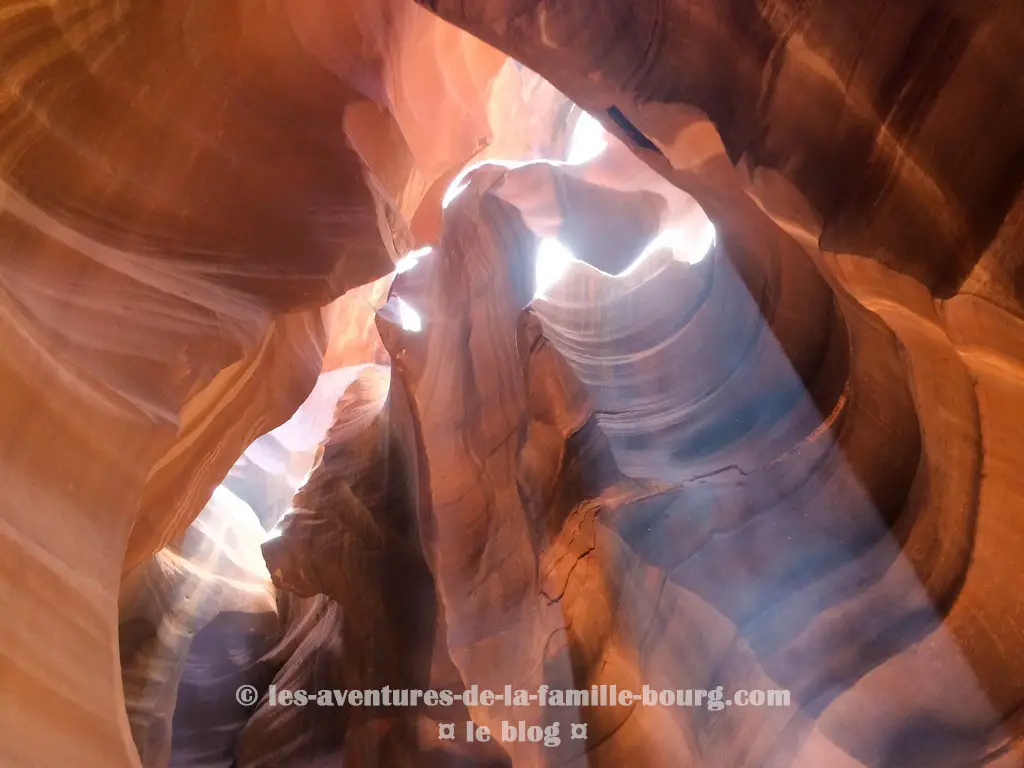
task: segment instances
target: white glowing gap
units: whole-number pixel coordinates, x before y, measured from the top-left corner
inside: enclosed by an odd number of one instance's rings
[[[695,243],[695,248],[691,251],[687,261],[691,264],[696,264],[703,260],[711,250],[714,245],[716,237],[716,231],[712,222],[707,220],[700,236]]]
[[[535,297],[541,296],[561,278],[576,259],[572,252],[558,240],[553,238],[545,238],[539,243],[536,261]]]
[[[432,247],[428,246],[410,252],[396,263],[395,268],[395,274],[401,274],[408,271],[417,265],[420,259],[433,251]]]
[[[648,256],[661,249],[669,249],[673,251],[673,257],[678,261],[693,265],[698,263],[704,259],[710,251],[715,239],[715,229],[711,221],[707,221],[697,237],[692,237],[687,231],[680,229],[666,229],[659,233],[643,250],[634,262],[617,276],[621,277],[629,274],[639,267]]]
[[[578,118],[569,143],[569,149],[566,162],[571,165],[583,164],[597,157],[608,147],[607,134],[601,123],[588,113],[582,112]]]
[[[402,299],[397,298],[399,320],[402,328],[407,331],[414,332],[420,332],[422,329],[422,320],[419,314]]]

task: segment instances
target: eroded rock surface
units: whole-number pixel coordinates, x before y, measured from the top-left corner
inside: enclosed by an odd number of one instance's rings
[[[655,149],[661,140],[671,143],[686,125],[678,116],[662,124],[644,112],[648,105],[693,106],[712,119],[732,162],[773,169],[803,194],[820,218],[822,248],[871,256],[913,276],[944,297],[956,292],[991,248],[999,251],[984,259],[1012,283],[1021,270],[1019,249],[1006,250],[1005,235],[1019,230],[1018,200],[1024,175],[1024,84],[1021,80],[1024,12],[1016,3],[891,2],[879,0],[838,8],[831,3],[788,0],[731,0],[721,3],[681,0],[662,3],[626,2],[596,12],[588,1],[562,2],[553,7],[527,0],[464,3],[459,0],[417,0],[422,5],[498,47],[545,76],[578,103],[622,130],[637,146]]]
[[[122,573],[143,564],[187,528],[249,443],[288,419],[316,382],[327,345],[319,308],[347,291],[385,275],[414,242],[409,227],[421,199],[493,138],[486,110],[489,83],[506,63],[503,55],[411,4],[232,3],[208,5],[103,1],[91,4],[35,2],[14,4],[0,13],[0,349],[3,476],[10,489],[1,503],[0,570],[10,620],[0,634],[3,679],[0,731],[19,736],[0,745],[0,760],[13,764],[129,766],[138,763],[125,714],[118,660],[117,599]],[[419,120],[429,104],[433,121],[448,120],[443,142]],[[52,721],[65,722],[60,740],[53,737]]]
[[[992,617],[1016,611],[1014,598],[968,610],[960,594],[997,565],[978,560],[974,532],[997,523],[1001,513],[979,491],[982,468],[977,449],[985,425],[973,383],[976,356],[950,321],[938,318],[924,286],[867,262],[809,252],[751,202],[720,222],[712,252],[698,264],[684,264],[671,249],[658,250],[620,279],[577,263],[541,300],[533,300],[538,236],[525,223],[539,188],[572,170],[482,169],[449,209],[440,245],[392,284],[392,296],[418,309],[423,326],[403,330],[400,315],[382,314],[381,333],[393,361],[389,414],[407,412],[403,457],[419,479],[419,542],[434,581],[447,649],[463,684],[489,688],[642,687],[789,690],[791,707],[716,712],[668,707],[597,707],[574,712],[497,705],[469,708],[474,720],[499,732],[502,720],[588,722],[590,739],[554,749],[519,743],[503,744],[513,765],[590,764],[702,765],[977,764],[994,757],[1015,765],[1013,713],[1022,692],[1001,672],[1011,660],[967,639],[968,624],[998,643],[1017,643],[1015,629]],[[269,563],[284,563],[280,585],[299,591],[359,596],[347,569],[365,569],[365,522],[332,528],[329,509],[358,509],[378,496],[365,488],[356,501],[324,505],[326,476],[306,487],[321,509],[298,514],[266,548]],[[352,540],[349,556],[303,560],[323,542]],[[942,669],[942,682],[888,697],[928,669]],[[412,606],[407,597],[380,594],[374,604]],[[986,304],[987,322],[1016,322]],[[338,479],[359,462],[352,457],[332,473]],[[350,449],[365,457],[361,436],[350,436]],[[618,221],[636,226],[626,205]]]
[[[5,486],[0,518],[0,763],[43,766],[584,765],[591,766],[1021,766],[1024,607],[1020,591],[1024,338],[1021,180],[1024,176],[1024,10],[1018,3],[745,1],[646,3],[414,0],[27,3],[0,10],[0,455]],[[285,689],[621,687],[788,690],[790,705],[770,708],[586,707],[275,707],[267,701],[268,685]],[[502,720],[563,723],[562,744],[440,742],[438,723],[471,719],[499,731]],[[609,132],[595,157],[571,161],[580,105]],[[261,695],[252,708],[233,700],[243,682]],[[587,740],[567,739],[568,721],[587,723]]]

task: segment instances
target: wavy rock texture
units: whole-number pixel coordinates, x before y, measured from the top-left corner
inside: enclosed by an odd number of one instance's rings
[[[275,66],[271,76],[253,69],[251,55],[271,43],[236,34],[246,20],[222,7],[192,8],[111,2],[87,5],[27,3],[10,6],[0,17],[2,198],[0,276],[2,287],[3,474],[13,490],[3,498],[3,589],[12,596],[2,636],[4,688],[0,731],[19,737],[0,746],[4,764],[137,765],[128,730],[118,668],[117,593],[122,570],[140,563],[186,527],[249,440],[284,421],[312,388],[323,351],[323,331],[316,308],[330,297],[384,273],[392,261],[382,199],[362,182],[363,166],[336,129],[353,94],[299,57],[291,70]],[[309,112],[310,100],[286,98],[302,80],[312,92],[332,94],[332,109]],[[67,723],[59,740],[46,724],[56,717]]]
[[[386,370],[368,369],[339,400],[336,423],[325,441],[319,462],[271,539],[264,544],[264,553],[276,585],[306,598],[327,597],[331,603],[313,631],[333,632],[341,650],[331,664],[311,666],[311,648],[290,656],[273,681],[276,685],[307,690],[334,689],[463,689],[444,645],[444,622],[434,601],[434,584],[423,557],[416,526],[416,483],[400,444],[401,420],[394,418]],[[325,763],[367,765],[507,765],[497,745],[450,745],[438,741],[436,720],[447,721],[452,711],[445,707],[368,708],[339,710],[272,709],[265,697],[238,744],[239,766],[277,766]]]
[[[181,537],[125,575],[119,598],[119,627],[122,677],[133,737],[144,766],[232,764],[236,741],[250,714],[248,706],[231,703],[238,685],[253,684],[263,690],[279,667],[262,657],[279,638],[276,595],[260,549],[270,530],[291,509],[293,496],[313,470],[320,444],[334,425],[335,406],[355,382],[368,378],[387,389],[386,368],[364,364],[323,371],[306,400],[287,422],[254,441],[231,469],[202,512]],[[335,317],[360,290],[348,293],[330,306]],[[352,361],[359,357],[347,342],[343,342]]]
[[[950,725],[940,718],[910,725],[897,720],[846,733],[874,704],[858,684],[868,676],[900,678],[885,663],[925,637],[937,639],[951,692],[974,703],[976,721],[942,747],[974,761],[1009,744],[998,713],[985,703],[969,654],[949,641],[941,621],[965,579],[977,506],[977,415],[965,369],[938,391],[927,368],[947,359],[940,345],[886,325],[824,279],[804,250],[752,203],[722,225],[709,267],[688,276],[707,283],[682,329],[661,322],[639,351],[654,371],[693,371],[670,387],[656,380],[650,390],[673,398],[648,425],[622,437],[633,464],[659,470],[656,482],[630,483],[616,473],[609,452],[585,457],[582,482],[566,466],[567,442],[587,433],[588,411],[574,374],[541,340],[536,323],[512,332],[533,291],[529,268],[536,240],[505,200],[504,179],[485,178],[475,199],[455,203],[437,259],[397,278],[393,290],[424,313],[422,334],[382,333],[411,404],[430,498],[427,551],[448,625],[448,646],[465,682],[488,687],[616,683],[622,686],[791,689],[798,707],[783,712],[734,710],[718,715],[711,731],[707,713],[639,708],[585,712],[592,727],[589,764],[619,765],[631,758],[652,765],[696,764],[813,765],[843,750],[872,764],[904,750],[905,728],[944,734]],[[620,412],[651,402],[650,391],[604,387],[591,365],[628,358],[627,339],[613,337],[577,352],[582,381]],[[506,744],[515,764],[547,764],[548,750]],[[494,707],[472,713],[491,726],[525,713]],[[942,418],[958,423],[958,441],[938,437]],[[659,307],[650,294],[673,283],[646,280],[648,306]],[[571,315],[548,323],[569,339]],[[577,304],[577,320],[593,320],[593,303]],[[534,435],[545,434],[541,459],[533,457]],[[458,419],[461,410],[489,415],[485,421]]]
[[[219,486],[207,506],[181,539],[126,575],[119,606],[121,662],[126,708],[143,765],[168,765],[171,755],[172,722],[181,680],[199,682],[194,671],[204,646],[192,642],[201,633],[219,633],[222,648],[229,647],[229,639],[258,653],[268,647],[277,630],[277,606],[274,592],[258,547],[267,534],[251,508],[227,489]],[[217,734],[215,720],[207,717],[203,723],[203,732]],[[217,680],[209,665],[203,671],[207,686]],[[234,638],[211,624],[215,621],[230,626]],[[184,729],[178,726],[174,736],[180,740]],[[186,701],[181,711],[196,711]],[[223,691],[230,697],[233,689]]]
[[[528,0],[465,3],[457,0],[416,1],[505,51],[544,76],[582,106],[621,128],[637,146],[653,149],[661,128],[670,141],[685,122],[676,117],[661,125],[644,112],[647,104],[694,107],[711,118],[732,161],[774,170],[800,191],[820,218],[822,248],[871,256],[918,279],[939,295],[951,296],[981,262],[1015,288],[1020,307],[1020,249],[1005,248],[1007,229],[1018,226],[1020,189],[1024,173],[1024,84],[1021,79],[1024,13],[1019,4],[997,1],[972,5],[918,0],[901,4],[877,0],[839,8],[830,3],[789,0],[730,0],[720,3],[685,0],[657,3],[622,3],[596,14],[590,2],[563,2],[551,7]]]
[[[425,0],[22,3],[0,10],[0,457],[6,492],[1,503],[0,764],[36,766],[255,765],[926,766],[1022,766],[1020,540],[1024,309],[1021,182],[1024,175],[1024,11],[1017,2],[736,0],[639,3]],[[788,688],[793,706],[761,709],[587,708],[577,712],[493,707],[373,710],[236,706],[232,691],[241,682],[282,688],[575,686]],[[590,738],[560,745],[438,743],[437,722],[471,718],[494,728],[504,719],[587,721]],[[593,163],[479,167],[442,214],[444,193],[467,163],[567,157],[576,103],[618,139]],[[546,238],[557,238],[577,256],[558,281],[538,289]],[[435,250],[391,280],[392,262],[424,243]],[[261,532],[280,522],[263,551],[278,597],[254,559]]]
[[[5,765],[137,765],[125,714],[118,663],[117,596],[122,573],[140,565],[186,529],[249,442],[286,420],[314,386],[326,345],[319,308],[342,293],[384,275],[414,241],[407,224],[438,176],[457,168],[495,138],[488,122],[489,85],[505,64],[504,56],[409,3],[224,3],[200,5],[104,1],[89,3],[18,2],[0,12],[0,332],[4,478],[12,488],[3,501],[0,571],[11,617],[0,634],[4,681],[0,732],[20,735],[0,745]],[[449,121],[442,143],[419,119],[429,107],[433,122]],[[44,723],[64,720],[61,740]]]

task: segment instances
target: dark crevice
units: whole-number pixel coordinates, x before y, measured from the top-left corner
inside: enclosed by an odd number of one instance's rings
[[[607,109],[607,113],[612,120],[618,125],[630,140],[641,148],[654,151],[661,154],[660,150],[616,107],[613,106]]]

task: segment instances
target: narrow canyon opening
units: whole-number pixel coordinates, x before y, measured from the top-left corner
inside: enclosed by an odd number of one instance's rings
[[[779,0],[607,4],[438,0],[222,0],[218,2],[24,0],[0,11],[0,494],[0,765],[97,768],[374,766],[871,768],[1022,765],[1024,606],[1018,596],[1022,504],[1024,199],[1024,6],[872,1],[846,6]]]

